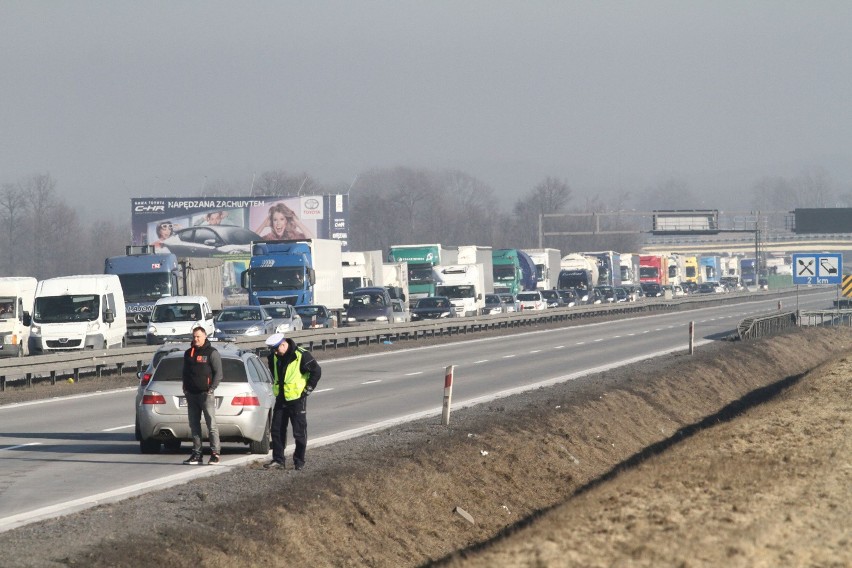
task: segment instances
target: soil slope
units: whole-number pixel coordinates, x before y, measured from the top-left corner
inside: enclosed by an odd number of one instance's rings
[[[850,363],[842,358],[852,342],[851,330],[808,330],[750,344],[722,342],[701,348],[694,357],[670,356],[454,413],[449,429],[429,419],[329,447],[310,449],[306,471],[269,472],[255,465],[182,486],[0,534],[6,566],[187,566],[280,565],[293,563],[314,566],[409,566],[433,563],[488,565],[696,565],[850,565],[847,527],[850,516]]]

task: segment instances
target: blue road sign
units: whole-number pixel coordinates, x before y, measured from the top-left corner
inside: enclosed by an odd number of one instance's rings
[[[832,284],[839,285],[842,281],[842,255],[838,253],[798,253],[792,255],[793,273],[793,283],[797,285],[815,285]]]

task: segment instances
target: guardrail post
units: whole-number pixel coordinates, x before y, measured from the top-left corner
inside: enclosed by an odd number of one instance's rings
[[[694,354],[694,321],[689,321],[689,354],[692,355]]]
[[[78,368],[74,368],[73,371],[73,375],[74,381],[75,383],[79,382],[80,373],[80,369]]]
[[[54,370],[53,369],[50,373],[51,386],[52,385],[56,386],[56,371]]]
[[[117,372],[118,376],[122,376],[124,363],[120,362],[118,363],[116,363]]]
[[[442,425],[446,427],[449,423],[451,401],[452,395],[452,389],[454,369],[454,365],[446,366],[445,373],[445,378],[442,415]]]
[[[5,375],[1,376],[0,377],[0,392],[5,392],[6,388],[6,379]]]
[[[27,388],[30,388],[32,385],[32,373],[28,372],[27,374],[26,372],[26,384]]]

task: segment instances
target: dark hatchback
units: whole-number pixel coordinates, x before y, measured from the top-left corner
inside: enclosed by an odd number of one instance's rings
[[[448,297],[434,296],[419,299],[411,311],[411,321],[418,321],[426,319],[435,319],[456,317],[454,309]]]

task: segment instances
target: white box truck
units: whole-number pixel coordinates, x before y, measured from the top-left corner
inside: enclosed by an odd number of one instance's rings
[[[342,278],[344,299],[348,300],[356,288],[371,287],[384,287],[383,255],[380,250],[362,251],[342,252]]]
[[[560,250],[551,248],[545,248],[541,249],[523,249],[533,261],[536,271],[536,277],[537,289],[544,290],[552,290],[557,288],[562,256]]]
[[[58,277],[39,281],[36,288],[29,342],[29,351],[33,354],[61,351],[119,348],[125,346],[127,329],[124,296],[118,275],[95,274]]]
[[[0,279],[0,357],[21,357],[29,353],[28,341],[35,291],[37,284],[37,279],[30,277],[5,277]]]
[[[486,273],[491,276],[491,270],[486,268],[481,264],[466,264],[462,265],[438,266],[435,270],[437,279],[436,288],[436,296],[446,296],[452,304],[458,317],[482,315],[485,307],[485,294],[493,292],[493,279],[486,278]],[[492,282],[491,288],[487,288],[487,281]]]
[[[384,285],[393,299],[397,299],[407,303],[409,295],[409,284],[408,277],[409,271],[407,262],[383,263],[383,277]]]

